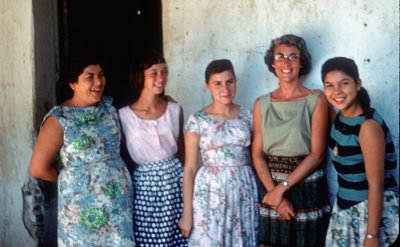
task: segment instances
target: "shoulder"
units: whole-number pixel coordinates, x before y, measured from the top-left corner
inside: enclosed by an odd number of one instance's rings
[[[112,106],[113,100],[114,99],[110,96],[103,96],[101,102],[103,104],[106,106]]]
[[[176,102],[168,101],[167,104],[168,104],[167,107],[174,110],[180,110],[181,108],[181,106]]]
[[[252,116],[252,114],[253,110],[242,106],[240,106],[240,110],[239,114],[246,116]]]
[[[121,121],[125,120],[126,117],[127,119],[128,112],[129,114],[130,108],[128,104],[127,106],[125,106],[119,109],[118,111],[118,115]]]
[[[384,133],[382,127],[376,120],[371,118],[372,119],[366,119],[361,125],[359,135],[360,141],[365,140],[369,143],[376,143],[379,139],[383,140],[384,138]]]

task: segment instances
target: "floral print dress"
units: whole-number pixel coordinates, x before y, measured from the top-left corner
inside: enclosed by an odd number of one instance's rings
[[[62,126],[64,133],[64,141],[60,153],[62,167],[58,179],[58,246],[80,246],[134,246],[132,215],[132,185],[129,173],[119,154],[120,140],[120,128],[115,109],[112,105],[112,99],[105,96],[98,106],[83,108],[59,106],[54,107],[45,117],[55,116]]]
[[[251,110],[242,108],[237,117],[231,120],[218,120],[200,111],[189,117],[185,129],[199,136],[202,159],[202,164],[196,175],[193,196],[193,226],[188,245],[193,246],[257,246],[258,209],[257,196],[257,189],[253,169],[252,171],[249,147],[251,142],[252,122],[252,115]]]

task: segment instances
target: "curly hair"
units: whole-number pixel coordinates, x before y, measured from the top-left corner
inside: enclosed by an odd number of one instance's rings
[[[275,69],[272,66],[274,59],[274,52],[275,48],[279,45],[286,45],[293,46],[299,49],[300,53],[300,63],[301,65],[299,73],[299,77],[307,74],[310,72],[312,65],[312,58],[308,50],[305,40],[302,38],[292,34],[286,34],[282,36],[271,41],[270,46],[267,50],[264,57],[264,62],[268,67],[269,71],[276,75]]]

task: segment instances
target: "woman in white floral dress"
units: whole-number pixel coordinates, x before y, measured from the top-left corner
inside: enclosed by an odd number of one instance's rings
[[[258,210],[256,183],[251,163],[249,148],[251,142],[252,124],[252,112],[232,102],[236,92],[236,80],[232,64],[228,59],[211,61],[206,70],[206,86],[213,98],[212,103],[189,117],[185,130],[185,160],[183,186],[184,198],[184,210],[179,225],[184,236],[189,237],[188,246],[257,246],[257,238]],[[203,165],[199,168],[198,161],[199,147]]]

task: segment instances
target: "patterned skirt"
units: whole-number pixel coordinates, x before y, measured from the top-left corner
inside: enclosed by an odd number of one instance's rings
[[[166,159],[148,164],[137,165],[133,174],[134,194],[134,230],[136,246],[150,246],[154,247],[181,246],[187,246],[187,240],[182,236],[178,227],[178,223],[182,212],[182,177],[183,175],[182,164],[179,159],[174,156]]]
[[[295,211],[295,216],[290,220],[281,220],[279,215],[276,211],[261,203],[260,212],[259,239],[261,245],[276,246],[324,246],[325,236],[329,220],[330,207],[329,204],[328,191],[324,173],[322,169],[318,169],[297,184],[293,186],[286,192],[284,197],[291,203]],[[266,158],[272,177],[276,184],[284,180],[302,161],[305,157],[290,157],[268,156]],[[268,191],[260,183],[259,190],[260,203]]]
[[[340,209],[335,202],[332,213],[327,235],[326,240],[326,247],[346,247],[350,246],[355,247],[362,246],[365,238],[368,219],[368,200],[365,200],[347,209]],[[380,246],[391,246],[396,239],[399,233],[399,193],[392,191],[385,191],[383,199],[383,210],[379,232],[380,240]]]

